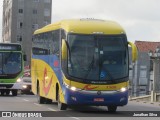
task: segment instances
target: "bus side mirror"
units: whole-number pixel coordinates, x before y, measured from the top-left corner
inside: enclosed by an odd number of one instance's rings
[[[66,39],[62,39],[62,51],[61,52],[62,56],[62,60],[66,60],[67,58],[67,44],[65,40]]]
[[[23,55],[23,60],[26,61],[27,61],[27,55]]]
[[[136,45],[131,42],[128,42],[128,45],[130,45],[132,49],[132,62],[135,62],[138,58],[138,54],[137,47],[135,46]]]

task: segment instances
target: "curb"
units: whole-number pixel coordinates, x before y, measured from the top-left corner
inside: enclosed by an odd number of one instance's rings
[[[134,100],[130,100],[130,101],[139,103],[143,103],[148,104],[160,106],[160,102],[154,102],[144,101]]]

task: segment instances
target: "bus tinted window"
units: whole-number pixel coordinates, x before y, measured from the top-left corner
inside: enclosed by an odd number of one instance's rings
[[[2,65],[0,69],[0,74],[16,74],[20,72],[22,68],[22,66],[21,59],[22,61],[21,53],[11,52],[7,52],[9,53],[0,53],[0,62],[1,62],[0,64]]]
[[[34,36],[33,42],[33,46],[32,50],[33,54],[41,55],[45,55],[50,54],[49,47],[51,46],[49,46],[51,43],[52,42],[46,39],[47,38],[47,34],[40,34],[42,35],[38,35]]]
[[[32,50],[33,54],[38,55],[45,55],[54,54],[59,52],[59,48],[60,34],[60,30],[56,30],[56,31],[44,33],[39,35],[35,35],[33,41],[33,45]]]
[[[53,53],[58,53],[59,52],[59,48],[60,34],[60,30],[55,30],[57,31],[53,31],[52,34],[52,46],[53,44],[52,49],[52,53],[55,54]]]

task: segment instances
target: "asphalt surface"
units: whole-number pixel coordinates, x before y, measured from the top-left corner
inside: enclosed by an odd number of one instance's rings
[[[62,111],[58,110],[57,103],[53,102],[52,104],[39,104],[38,105],[36,96],[32,95],[19,95],[15,97],[11,96],[0,96],[0,111],[3,112],[12,112],[12,120],[16,119],[16,120],[20,117],[32,117],[37,115],[37,117],[45,117],[48,119],[58,119],[58,120],[62,119],[64,120],[64,116],[66,120],[70,119],[77,120],[84,120],[93,119],[91,120],[97,119],[95,120],[100,119],[105,120],[110,118],[113,119],[127,119],[128,116],[129,118],[130,119],[143,119],[147,120],[147,119],[151,120],[153,119],[155,120],[160,117],[160,106],[159,104],[147,103],[141,102],[129,101],[128,105],[127,106],[119,107],[118,108],[116,113],[110,113],[107,111],[107,107],[103,106],[98,107],[96,106],[85,106],[73,107],[73,106],[64,111]],[[141,115],[140,118],[134,115]],[[159,116],[159,117],[156,117],[156,113]],[[18,116],[17,118],[18,112],[20,116]],[[147,117],[144,115],[148,115]]]

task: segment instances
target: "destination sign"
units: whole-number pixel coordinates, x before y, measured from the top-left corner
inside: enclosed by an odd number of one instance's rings
[[[0,44],[0,50],[3,51],[21,51],[21,45],[16,44],[18,45],[14,44]]]

